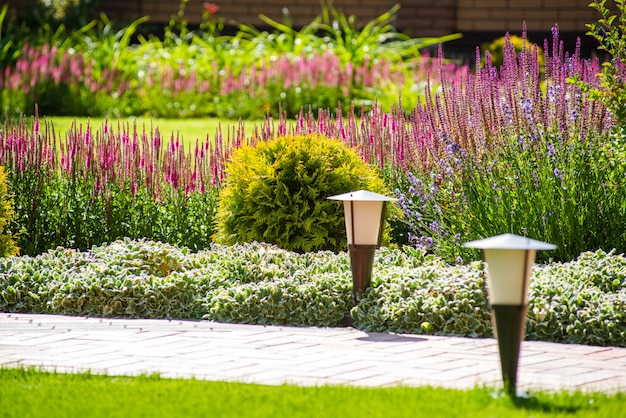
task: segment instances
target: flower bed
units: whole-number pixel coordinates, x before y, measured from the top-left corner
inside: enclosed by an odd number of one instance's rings
[[[364,330],[483,337],[492,336],[481,262],[465,265],[450,265],[422,250],[382,248],[377,254],[372,285],[362,296],[357,307],[353,306],[350,264],[347,254],[326,252],[298,254],[264,244],[255,243],[230,246],[213,245],[210,249],[194,252],[186,248],[148,241],[126,239],[83,252],[59,248],[35,257],[13,257],[0,260],[0,311],[112,317],[206,319],[237,323],[339,326],[345,312],[352,311],[356,327]],[[527,327],[527,339],[611,346],[626,346],[626,260],[624,256],[598,251],[583,254],[573,262],[538,265],[532,276]]]

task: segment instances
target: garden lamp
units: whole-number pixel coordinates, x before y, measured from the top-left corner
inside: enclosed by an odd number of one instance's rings
[[[489,302],[491,306],[496,338],[498,342],[501,363],[501,367],[505,388],[511,396],[516,396],[517,372],[521,342],[525,333],[525,320],[528,308],[528,293],[531,271],[537,250],[552,250],[557,249],[555,245],[512,234],[503,234],[497,236],[465,243],[465,247],[481,249],[487,268]]]
[[[365,290],[370,285],[375,251],[380,245],[382,237],[386,205],[388,201],[393,201],[397,199],[364,190],[360,190],[330,197],[327,199],[344,201],[345,222],[353,281],[353,291],[355,303],[358,303],[357,294]]]

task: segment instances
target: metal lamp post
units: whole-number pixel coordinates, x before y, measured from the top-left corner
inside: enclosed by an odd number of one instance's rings
[[[327,199],[343,201],[344,205],[345,221],[353,281],[353,291],[355,303],[358,303],[357,294],[370,286],[375,250],[380,246],[383,229],[386,203],[397,199],[364,190],[360,190],[329,197]]]
[[[503,379],[505,388],[511,396],[516,396],[517,373],[521,342],[525,333],[525,320],[528,308],[528,293],[531,271],[535,258],[537,250],[552,250],[557,249],[555,245],[512,234],[505,234],[465,243],[465,247],[481,249],[487,268],[489,301],[491,306],[496,338],[498,343]]]

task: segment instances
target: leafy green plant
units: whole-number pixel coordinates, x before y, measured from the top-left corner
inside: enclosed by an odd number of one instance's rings
[[[95,13],[101,0],[36,0],[34,7],[26,8],[26,19],[31,21],[30,25],[49,25],[52,30],[62,27],[70,31],[78,29],[88,24],[96,18]]]
[[[260,119],[269,114],[275,116],[283,109],[293,118],[302,109],[334,108],[339,102],[345,112],[353,104],[359,109],[371,105],[371,96],[402,77],[402,70],[396,66],[419,55],[421,49],[452,39],[458,36],[412,39],[396,31],[391,24],[397,7],[370,22],[361,30],[353,17],[346,17],[328,4],[320,15],[302,29],[294,29],[286,9],[283,23],[262,15],[261,19],[274,30],[263,31],[242,24],[234,37],[221,34],[224,25],[215,15],[217,6],[206,5],[201,28],[191,32],[183,16],[187,1],[181,1],[179,10],[164,29],[163,40],[154,35],[146,37],[139,33],[147,18],[142,17],[119,30],[104,14],[74,30],[51,24],[42,25],[37,36],[26,36],[20,28],[12,24],[7,36],[6,13],[0,12],[0,62],[9,65],[0,80],[3,110],[12,114],[32,114],[35,104],[48,115],[63,113],[112,116],[141,115],[180,117],[216,116],[236,119],[240,117]],[[68,0],[58,4],[89,4],[92,0]],[[40,54],[57,66],[39,62]],[[140,43],[130,42],[137,37]]]
[[[362,189],[381,192],[385,187],[376,174],[358,155],[339,140],[317,135],[279,137],[267,142],[260,142],[253,146],[244,146],[236,150],[226,168],[225,187],[220,191],[216,241],[227,244],[256,241],[276,244],[282,248],[298,251],[332,250],[337,251],[347,248],[343,222],[343,207],[326,199],[330,196]]]
[[[0,311],[65,314],[108,317],[204,319],[240,323],[339,326],[345,313],[350,310],[357,328],[365,330],[486,338],[493,336],[482,262],[450,266],[440,258],[409,246],[401,249],[384,247],[377,251],[373,271],[372,286],[363,293],[357,306],[353,306],[350,260],[346,252],[336,253],[328,251],[301,253],[283,250],[273,245],[258,243],[237,244],[230,246],[214,244],[204,250],[193,252],[189,248],[145,240],[123,239],[85,251],[57,248],[37,256],[0,258]],[[596,251],[581,254],[575,261],[534,265],[531,281],[526,339],[607,346],[626,346],[626,256],[612,252]]]
[[[583,253],[574,261],[569,263],[554,263],[538,267],[534,275],[530,296],[533,305],[528,314],[528,339],[560,341],[571,343],[581,343],[601,346],[626,337],[626,333],[622,325],[626,320],[626,260],[623,255],[616,255],[615,251],[596,251]]]
[[[425,334],[476,336],[491,336],[491,319],[487,304],[484,280],[478,263],[465,267],[446,265],[440,258],[407,248],[405,254],[383,249],[379,257],[386,260],[381,262],[376,278],[371,289],[365,292],[357,306],[351,311],[357,327],[375,331],[387,330]]]
[[[606,134],[589,135],[583,140],[564,141],[557,133],[534,141],[523,138],[506,140],[498,150],[493,150],[481,159],[455,153],[450,164],[453,174],[441,177],[409,176],[405,188],[412,191],[399,201],[411,225],[409,229],[415,237],[414,244],[430,249],[450,262],[475,259],[478,255],[460,246],[462,242],[507,232],[534,237],[556,244],[558,250],[538,256],[543,260],[550,258],[563,261],[573,260],[582,252],[603,248],[606,252],[616,247],[620,252],[624,250],[626,205],[621,197],[625,191],[620,180],[626,173],[626,165],[620,149],[608,140]]]
[[[358,25],[354,15],[348,16],[337,10],[330,2],[325,2],[319,27],[333,42],[329,46],[340,58],[344,62],[356,65],[371,61],[376,62],[382,58],[397,62],[420,55],[420,49],[427,48],[441,43],[460,38],[461,34],[453,34],[435,38],[412,38],[396,30],[392,24],[400,7],[400,3],[395,3],[391,9],[363,25]]]
[[[590,30],[586,33],[596,39],[599,43],[598,49],[602,50],[609,54],[610,59],[602,64],[602,72],[600,76],[602,83],[601,88],[592,89],[592,97],[601,100],[614,115],[617,131],[620,135],[622,142],[626,135],[626,87],[625,83],[626,77],[626,2],[622,0],[615,0],[614,3],[619,13],[615,14],[606,4],[606,0],[602,0],[598,2],[592,2],[589,6],[600,13],[601,17],[597,22],[585,25]]]
[[[5,4],[0,11],[0,68],[4,68],[10,64],[14,64],[25,41],[24,39],[27,31],[27,29],[24,23],[20,25],[16,23],[15,19],[11,19],[9,5]]]
[[[0,257],[12,256],[19,253],[19,248],[15,246],[14,238],[13,235],[7,233],[8,225],[11,221],[14,214],[14,211],[12,207],[12,201],[8,193],[7,182],[7,175],[3,166],[0,166]]]
[[[323,38],[319,37],[316,33],[319,28],[320,16],[316,17],[312,22],[299,29],[293,28],[288,8],[286,6],[283,10],[283,21],[281,22],[274,20],[263,14],[258,17],[267,25],[274,29],[271,33],[267,31],[261,31],[253,26],[244,24],[239,24],[239,31],[234,39],[249,54],[252,59],[257,59],[286,54],[290,56],[305,56],[323,48],[324,43]]]
[[[107,122],[97,131],[93,131],[89,123],[85,126],[74,123],[61,142],[47,122],[41,125],[39,118],[34,118],[29,129],[23,117],[18,123],[5,123],[4,135],[0,137],[1,161],[7,168],[8,188],[14,199],[15,220],[8,225],[8,231],[15,234],[23,254],[33,255],[58,246],[84,249],[124,237],[147,238],[185,245],[194,249],[204,248],[210,244],[217,205],[217,183],[218,162],[209,160],[212,143],[197,141],[193,151],[186,151],[179,138],[172,137],[168,143],[157,130],[140,133],[136,125],[114,128]]]

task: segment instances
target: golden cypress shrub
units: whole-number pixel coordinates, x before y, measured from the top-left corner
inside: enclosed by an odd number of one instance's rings
[[[347,249],[344,221],[343,206],[337,202],[326,200],[331,196],[361,189],[387,194],[383,182],[374,170],[360,158],[356,152],[339,140],[316,134],[279,137],[267,142],[261,142],[253,146],[244,146],[237,150],[226,167],[225,187],[220,192],[215,242],[230,244],[256,241],[274,244],[284,249],[300,252],[325,250],[338,251]]]
[[[12,235],[5,233],[8,225],[11,220],[14,213],[12,206],[11,198],[8,193],[7,183],[6,185],[7,177],[4,167],[0,165],[0,257],[6,257],[20,254],[19,253],[19,248],[16,246]]]

